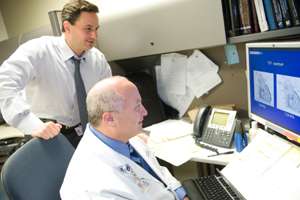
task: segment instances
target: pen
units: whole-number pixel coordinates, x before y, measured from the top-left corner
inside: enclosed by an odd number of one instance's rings
[[[209,155],[206,157],[212,157],[222,155],[228,154],[232,154],[235,152],[233,151],[228,151],[226,152],[219,153],[217,154]]]

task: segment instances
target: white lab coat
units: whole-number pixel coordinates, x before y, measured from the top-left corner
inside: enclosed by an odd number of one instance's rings
[[[135,137],[130,140],[131,145],[136,149],[149,165],[167,186],[167,188],[159,181],[138,165],[135,162],[113,150],[99,139],[87,128],[84,135],[75,152],[68,167],[60,192],[62,200],[72,200],[113,199],[154,200],[158,199],[165,200],[177,199],[176,194],[174,190],[181,186],[181,185],[169,172],[165,167],[160,166],[153,154],[148,150],[144,142],[140,138]]]

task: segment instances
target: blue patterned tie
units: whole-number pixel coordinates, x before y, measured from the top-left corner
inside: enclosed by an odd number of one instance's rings
[[[88,118],[86,106],[86,92],[84,84],[81,76],[80,69],[80,60],[75,58],[76,57],[72,57],[73,60],[75,65],[75,71],[74,76],[76,92],[77,99],[79,112],[82,129],[83,133],[84,131],[88,120],[86,119]]]
[[[139,154],[134,148],[133,146],[128,143],[129,150],[130,154],[130,159],[134,161],[135,162],[149,173],[154,177],[161,182],[166,186],[165,184],[157,175],[147,163]]]

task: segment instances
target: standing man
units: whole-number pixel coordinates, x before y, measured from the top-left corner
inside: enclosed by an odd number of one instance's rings
[[[97,82],[102,79],[111,76],[111,69],[104,56],[95,46],[99,24],[97,15],[98,11],[97,6],[86,1],[79,0],[66,4],[62,11],[62,28],[63,34],[61,37],[45,36],[29,41],[22,45],[4,62],[0,68],[0,106],[3,117],[7,123],[19,129],[26,134],[45,139],[49,139],[54,137],[61,131],[76,148],[83,132],[87,118],[85,103],[86,92]],[[26,89],[26,98],[24,98],[21,91]]]
[[[158,200],[176,200],[188,199],[185,191],[181,185],[169,172],[165,167],[160,166],[155,157],[149,150],[143,140],[135,135],[142,131],[143,118],[147,115],[147,112],[142,104],[140,95],[136,86],[125,78],[118,76],[105,79],[96,84],[90,91],[87,98],[87,107],[90,125],[89,123],[84,135],[69,164],[60,193],[62,200],[82,200],[105,199]]]

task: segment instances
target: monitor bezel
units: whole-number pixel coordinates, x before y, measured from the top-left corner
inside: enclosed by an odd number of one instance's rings
[[[254,113],[252,113],[251,108],[250,88],[249,63],[249,49],[254,48],[269,48],[267,49],[274,48],[290,48],[288,49],[295,48],[300,48],[300,44],[299,40],[294,42],[271,42],[251,43],[247,43],[246,46],[246,68],[247,66],[246,72],[247,86],[248,106],[248,114],[249,118],[263,125],[265,129],[270,129],[286,137],[291,140],[295,140],[297,141],[300,137],[300,133],[298,134],[281,126],[270,121],[259,116]]]

